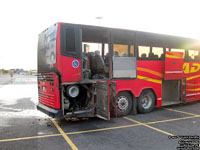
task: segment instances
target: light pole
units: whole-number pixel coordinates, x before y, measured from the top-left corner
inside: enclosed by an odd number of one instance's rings
[[[100,17],[96,17],[96,19],[98,20],[98,24],[100,27],[101,19],[103,19],[103,17],[98,16]],[[100,46],[98,42],[98,50],[100,50]]]
[[[100,25],[101,21],[102,18],[103,20],[103,17],[96,17],[96,18],[98,21],[98,25]]]

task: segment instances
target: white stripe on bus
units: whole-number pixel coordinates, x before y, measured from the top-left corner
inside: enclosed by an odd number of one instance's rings
[[[200,95],[200,93],[196,93],[192,94],[188,94],[185,96],[189,96]]]
[[[183,73],[183,71],[167,71],[164,73]]]

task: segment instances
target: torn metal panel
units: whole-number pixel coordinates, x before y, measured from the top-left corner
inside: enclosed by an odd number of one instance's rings
[[[105,81],[100,82],[102,81],[96,83],[96,113],[97,117],[104,118],[102,119],[109,120],[110,118],[109,103],[109,84]]]

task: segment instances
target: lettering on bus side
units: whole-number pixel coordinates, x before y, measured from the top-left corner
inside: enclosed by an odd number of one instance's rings
[[[200,64],[198,63],[192,63],[192,65],[189,64],[191,63],[184,63],[183,66],[183,70],[185,74],[198,72],[200,69]]]

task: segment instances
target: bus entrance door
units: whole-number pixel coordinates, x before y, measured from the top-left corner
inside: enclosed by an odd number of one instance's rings
[[[183,79],[183,53],[181,52],[176,52],[166,51],[165,60],[165,64],[164,69],[165,67],[164,74],[164,79],[167,80],[178,80]]]
[[[95,113],[97,117],[107,120],[110,120],[111,112],[110,107],[111,109],[111,104],[112,106],[117,103],[113,102],[115,101],[115,98],[114,98],[116,86],[114,85],[117,85],[112,83],[112,81],[110,85],[107,81],[97,81],[96,86],[96,90],[95,107]],[[115,106],[114,108],[116,108]]]

